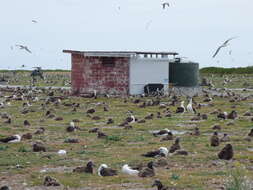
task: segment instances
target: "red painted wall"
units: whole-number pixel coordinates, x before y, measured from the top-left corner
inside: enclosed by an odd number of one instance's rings
[[[103,94],[107,93],[110,94],[127,95],[129,92],[129,58],[114,58],[115,62],[114,66],[106,66],[102,64],[102,57],[84,57],[84,55],[78,54],[72,54],[72,71],[71,75],[72,87],[73,93],[78,95],[79,94],[94,93],[92,92],[96,89],[98,94]]]

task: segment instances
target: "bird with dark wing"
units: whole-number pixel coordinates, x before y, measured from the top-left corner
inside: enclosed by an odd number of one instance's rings
[[[110,168],[105,164],[101,164],[98,170],[98,175],[101,176],[105,177],[106,176],[112,176],[117,175],[117,170],[112,169]]]
[[[163,185],[160,180],[155,180],[153,184],[152,183],[152,187],[157,187],[158,190],[169,190],[169,188],[168,187]]]
[[[164,147],[160,147],[158,150],[150,151],[144,154],[142,154],[142,156],[147,157],[167,157],[168,155],[168,149]]]
[[[165,9],[167,8],[165,7],[170,7],[170,4],[167,2],[163,3],[162,4],[162,8]]]
[[[228,46],[229,45],[228,42],[238,37],[233,37],[231,38],[230,38],[227,40],[220,46],[218,48],[213,56],[214,59],[218,53],[219,53],[220,49]]]
[[[20,48],[22,51],[22,49],[30,53],[32,53],[27,46],[21,45],[16,44],[16,46]]]

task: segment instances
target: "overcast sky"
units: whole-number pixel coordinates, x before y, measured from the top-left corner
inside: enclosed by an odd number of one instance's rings
[[[24,64],[28,70],[34,66],[42,66],[43,68],[60,69],[71,69],[70,55],[61,53],[63,49],[84,50],[129,50],[176,51],[182,56],[200,63],[200,67],[211,66],[236,67],[253,65],[253,24],[252,20],[253,16],[253,0],[168,0],[170,7],[165,10],[162,9],[161,3],[166,1],[156,0],[102,0],[98,1],[90,0],[1,0],[0,9],[0,69],[18,69]],[[216,58],[212,60],[212,56],[219,45],[229,38],[236,36],[240,37],[231,41],[230,46],[222,49]],[[14,44],[22,44],[28,46],[33,54],[18,49]],[[39,23],[33,23],[32,20],[36,20]],[[230,50],[232,50],[232,55],[228,55]]]

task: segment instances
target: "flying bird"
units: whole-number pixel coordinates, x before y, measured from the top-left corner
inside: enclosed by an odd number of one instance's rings
[[[147,30],[148,30],[152,22],[152,20],[151,20],[147,22],[145,28]]]
[[[213,56],[214,59],[215,57],[219,52],[221,48],[226,47],[229,45],[228,42],[238,37],[233,37],[231,38],[230,38],[227,40],[220,46],[218,48]]]
[[[170,7],[170,4],[167,2],[163,3],[162,4],[163,9],[166,9],[166,6]]]
[[[17,45],[19,44],[15,45],[20,48],[22,50],[23,49],[30,53],[32,53],[27,46],[21,45]]]
[[[39,23],[35,20],[32,20],[33,23]]]

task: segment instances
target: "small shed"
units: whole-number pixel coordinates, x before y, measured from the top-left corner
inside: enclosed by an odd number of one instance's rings
[[[165,91],[168,87],[169,83],[169,68],[170,56],[174,57],[179,54],[175,52],[149,52],[127,51],[83,51],[63,50],[64,53],[71,53],[72,67],[71,73],[72,91],[76,94],[87,94],[92,93],[95,91],[99,94],[136,95],[144,93],[144,86],[148,84],[163,84]]]

